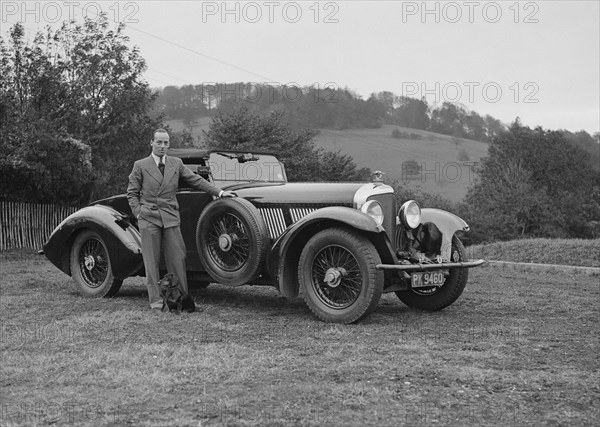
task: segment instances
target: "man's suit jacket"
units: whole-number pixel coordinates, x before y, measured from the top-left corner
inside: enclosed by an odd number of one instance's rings
[[[146,158],[136,161],[129,177],[129,182],[127,190],[127,198],[132,211],[138,220],[140,228],[145,226],[144,221],[167,228],[180,225],[179,207],[176,195],[180,178],[191,187],[218,196],[221,190],[201,177],[195,174],[183,164],[182,160],[176,157],[166,156],[164,178],[151,154]]]

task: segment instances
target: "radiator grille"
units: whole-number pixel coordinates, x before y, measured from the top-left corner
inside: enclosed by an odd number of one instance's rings
[[[305,216],[317,210],[317,208],[292,208],[290,209],[290,213],[293,223],[294,223],[298,221]]]
[[[259,208],[259,211],[262,216],[269,231],[271,238],[274,239],[281,235],[285,231],[286,227],[285,221],[282,209],[278,208]]]

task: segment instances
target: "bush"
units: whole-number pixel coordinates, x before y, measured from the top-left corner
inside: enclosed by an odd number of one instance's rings
[[[482,165],[478,172],[479,182],[470,189],[465,200],[465,219],[471,223],[477,239],[488,240],[509,240],[528,237],[566,237],[589,238],[595,235],[595,224],[600,218],[600,175],[588,166],[584,152],[568,143],[561,132],[545,130],[541,128],[532,129],[523,126],[517,121],[511,127],[493,140],[489,149],[489,156],[482,160]]]
[[[398,128],[396,128],[392,130],[392,137],[398,139],[402,139],[419,140],[423,137],[419,134],[400,131]]]

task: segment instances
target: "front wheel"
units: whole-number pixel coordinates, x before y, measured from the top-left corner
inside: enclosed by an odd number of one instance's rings
[[[342,228],[330,228],[315,234],[307,243],[302,252],[299,263],[299,283],[303,290],[304,299],[313,313],[323,321],[348,324],[361,320],[376,308],[382,293],[384,279],[382,271],[375,268],[381,261],[375,246],[365,237]]]
[[[112,297],[117,293],[121,286],[123,281],[114,278],[112,271],[110,259],[106,244],[96,231],[86,230],[77,235],[73,244],[70,258],[71,274],[75,282],[80,293],[86,297]]]
[[[449,269],[449,275],[441,287],[421,288],[395,292],[399,299],[409,307],[416,308],[428,311],[438,311],[454,303],[462,293],[468,280],[468,268],[461,268],[457,267]],[[458,237],[454,236],[452,241],[451,262],[459,262],[467,260],[466,252],[462,243]]]

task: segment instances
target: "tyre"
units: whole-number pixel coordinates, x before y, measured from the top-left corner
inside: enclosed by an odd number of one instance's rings
[[[411,289],[404,291],[397,291],[396,294],[401,301],[409,307],[416,308],[428,311],[438,311],[454,303],[462,293],[468,280],[468,268],[450,268],[449,275],[442,286],[438,287]],[[464,247],[458,237],[454,236],[452,242],[452,247],[451,254],[452,262],[466,261],[467,257]]]
[[[206,270],[215,281],[224,284],[237,286],[248,283],[260,274],[269,245],[269,236],[267,228],[258,210],[247,200],[240,198],[224,198],[213,201],[205,208],[198,221],[196,232],[196,241],[199,257]]]
[[[357,322],[373,311],[377,306],[382,293],[384,279],[383,272],[375,268],[381,261],[378,253],[374,246],[366,237],[343,228],[330,228],[317,233],[308,241],[301,254],[299,262],[299,282],[302,289],[305,302],[314,314],[323,321],[347,324]]]
[[[112,272],[111,263],[106,244],[97,232],[91,230],[85,230],[77,235],[72,246],[70,259],[71,273],[72,277],[75,282],[80,293],[86,297],[112,297],[117,293],[122,284],[122,280],[115,279]]]

